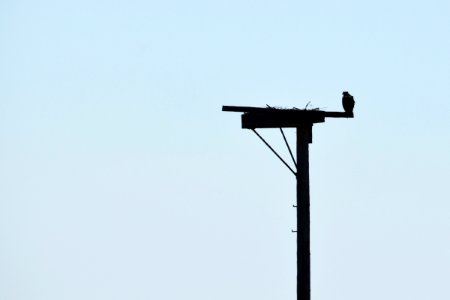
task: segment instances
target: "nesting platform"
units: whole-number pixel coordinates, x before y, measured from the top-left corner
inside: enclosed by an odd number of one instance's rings
[[[259,107],[237,106],[223,106],[221,111],[236,112],[242,112],[242,128],[246,129],[267,128],[297,128],[309,124],[320,123],[325,122],[325,118],[353,118],[353,112],[331,112],[314,109],[310,110],[306,109],[295,109],[274,108],[270,107],[264,108]]]

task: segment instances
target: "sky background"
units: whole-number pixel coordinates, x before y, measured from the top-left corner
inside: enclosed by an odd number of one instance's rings
[[[295,178],[250,131],[240,129],[240,114],[221,112],[221,105],[304,107],[307,103],[331,111],[341,110],[341,91],[348,90],[356,98],[355,119],[334,119],[314,126],[314,142],[310,147],[312,259],[312,298],[318,300],[397,300],[450,299],[450,195],[450,1],[319,1],[179,1],[0,0],[0,300],[88,300],[109,299],[196,300],[295,299],[296,254],[295,215]],[[282,138],[277,130],[260,130],[261,134],[288,159]],[[289,140],[294,143],[294,130],[287,130]]]

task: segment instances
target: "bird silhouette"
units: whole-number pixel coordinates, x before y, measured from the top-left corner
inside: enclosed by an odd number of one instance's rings
[[[346,91],[343,92],[342,103],[345,113],[352,113],[355,103],[353,96],[351,95]]]

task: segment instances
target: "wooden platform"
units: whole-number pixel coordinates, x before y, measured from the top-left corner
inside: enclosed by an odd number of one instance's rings
[[[330,112],[318,110],[296,109],[262,108],[258,107],[238,106],[223,106],[221,111],[236,112],[242,112],[242,128],[248,129],[265,128],[282,128],[291,127],[295,128],[305,126],[303,125],[325,122],[325,118],[353,118],[353,113],[339,112]]]

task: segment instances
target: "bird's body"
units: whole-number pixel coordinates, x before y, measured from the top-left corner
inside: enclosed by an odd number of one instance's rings
[[[342,103],[345,113],[352,113],[355,103],[353,96],[351,95],[346,91],[343,92]]]

